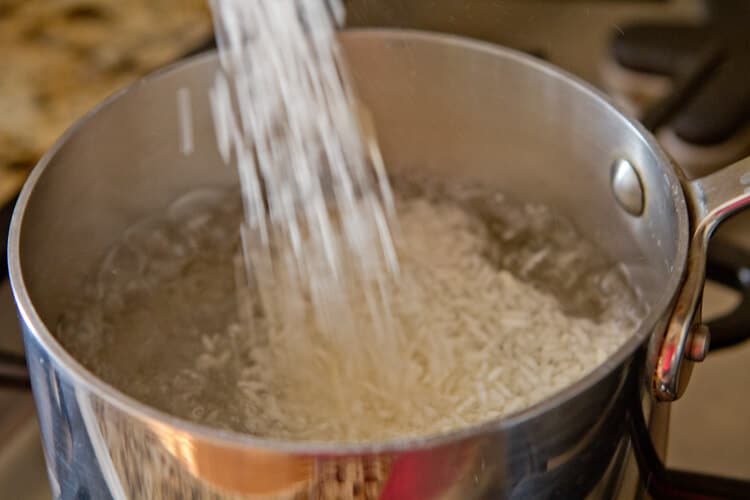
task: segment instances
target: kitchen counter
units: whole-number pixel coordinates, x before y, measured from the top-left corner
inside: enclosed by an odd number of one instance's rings
[[[70,124],[108,95],[128,84],[140,76],[174,60],[208,38],[211,32],[211,20],[206,0],[25,0],[0,0],[0,58],[4,68],[0,75],[0,205],[14,196],[30,168]]]

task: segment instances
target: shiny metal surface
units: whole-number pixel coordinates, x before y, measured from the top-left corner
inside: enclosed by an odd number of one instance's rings
[[[150,78],[104,104],[67,133],[42,160],[22,192],[11,229],[9,255],[11,280],[22,322],[27,355],[52,490],[56,498],[320,498],[433,499],[583,497],[603,475],[624,438],[626,381],[644,381],[658,349],[687,258],[689,227],[684,195],[674,171],[651,137],[589,87],[534,59],[489,45],[446,36],[390,31],[347,33],[342,39],[362,98],[372,113],[386,164],[394,172],[417,169],[427,174],[485,183],[518,198],[550,204],[573,218],[583,234],[625,265],[651,307],[640,329],[614,356],[580,382],[532,408],[502,420],[430,438],[363,445],[303,444],[261,439],[202,427],[150,409],[93,377],[64,350],[51,333],[68,296],[77,293],[83,275],[124,229],[193,187],[234,185],[235,172],[223,166],[216,149],[207,92],[217,64],[213,56],[199,58]],[[612,195],[610,165],[621,156],[631,159],[646,192],[641,218],[623,212]],[[177,91],[189,96],[194,124],[194,153],[182,155],[176,100]]]
[[[642,184],[635,169],[628,159],[616,159],[612,167],[612,189],[616,199],[624,209],[634,216],[640,216],[643,210],[644,202],[644,196]]]
[[[686,182],[685,188],[690,202],[689,206],[694,224],[689,253],[687,275],[674,307],[674,311],[666,331],[654,374],[653,391],[656,398],[662,401],[673,401],[683,393],[691,372],[691,359],[695,361],[705,359],[709,337],[701,322],[701,302],[706,269],[706,256],[711,236],[721,222],[750,204],[750,157],[702,178]]]
[[[688,360],[696,362],[700,362],[704,361],[708,353],[710,346],[710,342],[711,336],[709,327],[705,324],[701,324],[694,328],[691,334],[687,350],[685,355]]]

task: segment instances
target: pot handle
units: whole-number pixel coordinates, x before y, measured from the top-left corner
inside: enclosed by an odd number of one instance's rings
[[[750,252],[729,241],[715,237],[710,243],[709,248],[706,273],[708,279],[722,284],[737,291],[741,294],[741,301],[734,310],[723,316],[710,321],[708,325],[711,336],[710,345],[710,353],[720,349],[733,346],[750,338]]]
[[[704,359],[708,351],[710,336],[709,328],[701,320],[701,300],[706,273],[707,253],[710,239],[718,225],[727,218],[750,204],[750,156],[736,163],[702,178],[684,182],[684,190],[687,195],[693,233],[689,245],[685,279],[675,302],[658,355],[652,381],[652,393],[658,401],[674,401],[682,395],[689,379],[692,363]]]

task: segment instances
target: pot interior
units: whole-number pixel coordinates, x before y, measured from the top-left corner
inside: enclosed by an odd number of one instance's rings
[[[664,157],[638,128],[594,92],[552,68],[515,52],[451,37],[394,31],[366,31],[346,33],[342,38],[360,97],[374,116],[385,161],[391,171],[418,170],[431,176],[481,183],[526,201],[546,203],[572,219],[582,234],[627,267],[645,302],[663,311],[676,288],[683,265],[688,223],[681,189]],[[237,181],[233,168],[222,161],[216,147],[208,95],[218,62],[214,56],[205,56],[152,77],[104,105],[66,135],[36,169],[25,190],[15,220],[17,252],[11,252],[11,264],[23,278],[24,291],[15,283],[17,297],[24,292],[49,331],[53,328],[69,297],[79,293],[82,278],[124,230],[150,213],[162,210],[182,193],[198,187],[234,185]],[[637,218],[619,207],[611,189],[611,165],[622,157],[634,164],[645,188],[644,213]],[[190,93],[194,151],[188,155],[181,153],[181,132],[178,114],[178,91]],[[645,329],[624,349],[632,351],[649,331]],[[42,331],[44,343],[52,338]]]

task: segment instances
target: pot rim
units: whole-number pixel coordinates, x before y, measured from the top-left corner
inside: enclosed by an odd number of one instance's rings
[[[238,432],[218,429],[179,418],[140,402],[101,380],[90,372],[65,350],[48,329],[36,310],[24,282],[20,250],[23,217],[36,184],[63,145],[87,123],[89,119],[118,99],[139,87],[150,83],[181,67],[202,64],[216,57],[216,51],[200,54],[157,70],[109,96],[71,125],[42,157],[30,174],[18,198],[11,223],[8,242],[9,277],[16,304],[27,334],[31,334],[55,362],[57,371],[70,378],[76,387],[82,387],[120,410],[149,424],[165,425],[199,439],[228,447],[245,447],[282,453],[304,455],[362,455],[414,451],[448,445],[490,433],[501,433],[541,416],[594,386],[613,370],[626,362],[651,335],[657,323],[669,309],[681,283],[687,257],[689,222],[684,192],[671,162],[650,132],[595,87],[562,69],[513,49],[461,36],[421,30],[385,28],[344,29],[342,38],[373,38],[388,41],[419,41],[456,46],[503,57],[533,68],[553,78],[563,79],[594,100],[623,116],[633,131],[644,140],[660,164],[667,181],[681,189],[672,189],[671,194],[676,213],[678,239],[673,271],[658,302],[651,307],[640,326],[626,342],[604,362],[575,383],[526,409],[481,423],[442,433],[372,442],[340,442],[298,441],[264,438]]]

